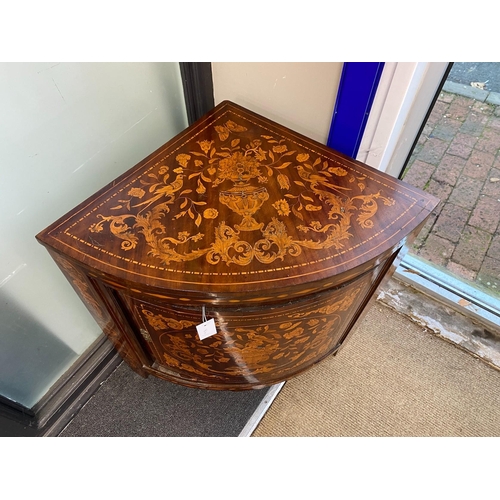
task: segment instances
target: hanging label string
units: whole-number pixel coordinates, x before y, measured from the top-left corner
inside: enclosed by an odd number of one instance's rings
[[[197,325],[196,327],[200,340],[202,340],[216,334],[217,332],[215,321],[212,317],[209,321],[206,316],[206,309],[204,304],[202,307],[202,315],[201,324]]]

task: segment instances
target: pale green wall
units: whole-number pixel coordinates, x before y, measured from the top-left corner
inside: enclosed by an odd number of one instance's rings
[[[35,241],[36,234],[96,191],[141,160],[187,126],[187,122],[178,63],[0,63],[0,253],[0,394],[31,408],[57,379],[100,334],[99,328],[42,246]]]

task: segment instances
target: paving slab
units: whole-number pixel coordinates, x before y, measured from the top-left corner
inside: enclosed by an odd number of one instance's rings
[[[490,92],[476,88],[469,85],[466,85],[449,81],[444,84],[443,89],[444,91],[459,95],[484,102],[488,96]]]
[[[470,211],[473,210],[476,205],[482,188],[484,183],[482,180],[461,175],[454,189],[450,195],[449,201],[461,207]],[[453,217],[452,213],[451,217]]]
[[[469,211],[457,205],[450,203],[446,203],[434,225],[432,232],[441,237],[455,243],[459,242],[462,232],[469,218]]]
[[[500,201],[494,198],[486,196],[483,196],[479,198],[470,218],[469,223],[471,225],[493,234],[495,233],[500,221]]]
[[[500,260],[490,257],[486,256],[477,278],[480,283],[485,286],[493,292],[499,293],[500,289]]]
[[[475,227],[467,225],[462,232],[459,242],[453,252],[452,261],[461,265],[467,269],[474,271],[479,271],[483,263],[484,257],[490,245],[492,237],[489,233]]]
[[[486,102],[493,105],[498,106],[500,105],[500,93],[496,92],[490,92],[486,100]]]

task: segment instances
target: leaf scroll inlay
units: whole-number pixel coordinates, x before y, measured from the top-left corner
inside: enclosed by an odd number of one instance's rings
[[[192,143],[191,149],[179,152],[173,157],[176,163],[160,163],[126,190],[128,198],[118,200],[119,204],[111,208],[109,213],[98,213],[89,228],[90,233],[108,233],[120,241],[120,251],[126,253],[142,244],[149,255],[166,265],[204,258],[210,264],[248,266],[255,259],[264,264],[297,258],[304,250],[343,249],[348,241],[353,238],[353,230],[370,231],[374,229],[373,219],[381,203],[390,206],[396,202],[381,191],[367,192],[365,176],[355,175],[346,169],[311,152],[307,153],[294,149],[280,135],[260,134],[259,139],[248,137],[246,126],[227,119],[214,126],[214,140],[202,140]],[[260,222],[259,215],[271,192],[281,193],[281,197],[272,203],[273,216]],[[207,195],[215,190],[220,206],[209,207]],[[293,220],[297,230],[292,237],[287,222]],[[223,220],[220,212],[223,205],[229,209]],[[177,234],[170,234],[170,228],[177,228]],[[327,220],[314,214],[327,214]]]
[[[348,312],[360,295],[363,286],[357,285],[335,292],[333,297],[324,297],[320,300],[312,300],[300,308],[282,312],[278,311],[272,319],[258,320],[254,326],[234,320],[231,315],[227,316],[221,311],[216,315],[217,334],[200,342],[194,327],[198,322],[185,319],[176,319],[172,313],[160,313],[151,308],[141,307],[141,314],[148,324],[158,355],[167,366],[200,376],[253,376],[269,373],[277,374],[306,364],[327,354],[338,342],[337,331],[343,331],[341,325],[349,316]]]

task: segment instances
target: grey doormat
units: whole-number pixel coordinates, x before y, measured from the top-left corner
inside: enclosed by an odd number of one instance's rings
[[[269,389],[242,391],[216,391],[187,388],[152,377],[144,379],[131,370],[125,363],[121,363],[95,394],[61,433],[59,437],[237,437],[243,429],[265,396]]]

